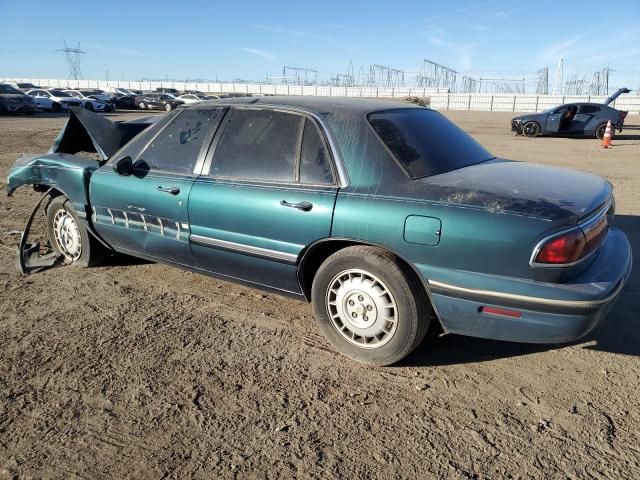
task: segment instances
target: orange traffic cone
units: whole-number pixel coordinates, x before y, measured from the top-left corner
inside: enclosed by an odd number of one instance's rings
[[[607,124],[604,136],[603,135],[601,146],[604,148],[608,148],[612,147],[612,127],[610,119]]]

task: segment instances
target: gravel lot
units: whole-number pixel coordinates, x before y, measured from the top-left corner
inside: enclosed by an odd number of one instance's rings
[[[14,246],[38,194],[23,188],[11,198],[0,197],[0,285],[0,479],[29,478],[93,479],[144,478],[334,478],[339,479],[408,478],[640,478],[640,317],[640,269],[636,267],[613,313],[584,340],[571,345],[537,346],[496,342],[456,336],[430,337],[401,366],[371,369],[337,355],[319,335],[309,305],[163,266],[115,256],[103,267],[88,269],[65,267],[23,277],[16,272]],[[603,176],[614,184],[617,203],[617,225],[627,232],[636,253],[640,249],[640,117],[627,118],[628,129],[615,138],[613,150],[602,150],[597,139],[515,138],[509,130],[510,113],[448,112],[449,116],[499,156],[581,169]],[[45,114],[33,117],[0,117],[0,185],[4,190],[7,171],[19,153],[38,153],[47,150],[66,119]],[[119,119],[140,114],[120,114]]]

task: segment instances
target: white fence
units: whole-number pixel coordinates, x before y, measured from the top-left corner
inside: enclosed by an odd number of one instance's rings
[[[198,90],[208,93],[231,93],[277,95],[289,95],[384,98],[429,97],[431,108],[441,110],[495,111],[510,112],[533,112],[542,111],[561,104],[573,102],[589,102],[602,103],[607,96],[577,96],[513,94],[449,93],[445,90],[414,88],[339,87],[331,86],[311,86],[226,83],[163,82],[110,81],[19,78],[0,78],[0,81],[13,82],[27,82],[43,86],[73,88],[97,88],[106,90],[111,87],[119,87],[143,90],[154,90],[161,87],[183,90]],[[615,108],[628,111],[633,114],[640,114],[640,96],[622,95],[611,105]]]

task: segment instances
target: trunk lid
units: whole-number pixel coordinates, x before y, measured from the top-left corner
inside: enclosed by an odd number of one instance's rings
[[[489,161],[446,173],[415,180],[430,190],[438,192],[438,201],[472,207],[481,208],[498,213],[506,213],[527,216],[567,224],[574,224],[585,218],[606,204],[611,196],[612,190],[611,184],[598,176],[574,170],[529,163],[498,159]]]

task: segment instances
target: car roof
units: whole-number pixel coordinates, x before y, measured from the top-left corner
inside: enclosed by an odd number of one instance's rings
[[[329,113],[345,115],[360,116],[370,112],[400,108],[426,108],[411,103],[389,100],[362,98],[294,96],[269,96],[265,97],[246,97],[226,98],[222,100],[205,101],[192,106],[184,107],[198,109],[223,105],[263,105],[299,108],[320,114]]]

